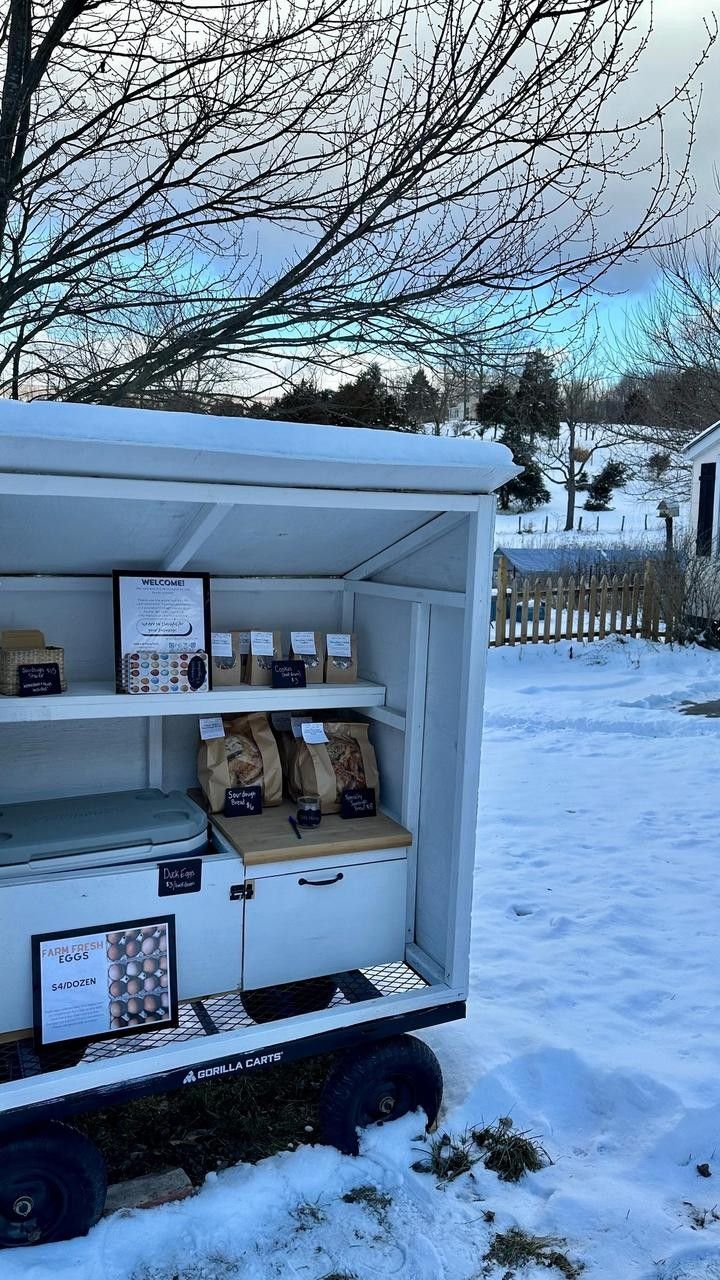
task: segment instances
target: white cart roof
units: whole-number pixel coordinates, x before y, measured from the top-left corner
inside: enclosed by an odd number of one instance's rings
[[[370,429],[350,429],[66,403],[0,401],[0,574],[106,574],[113,568],[203,569],[225,576],[341,576],[445,512],[458,513],[476,508],[479,495],[491,492],[517,472],[508,449],[498,443],[417,436]]]
[[[490,493],[517,472],[509,450],[499,443],[423,436],[371,429],[356,429],[82,404],[4,401],[0,403],[0,469],[42,474],[64,474],[184,480],[198,482],[349,489],[412,490],[441,493]]]

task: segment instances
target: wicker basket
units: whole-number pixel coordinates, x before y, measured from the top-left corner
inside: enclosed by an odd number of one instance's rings
[[[57,646],[45,645],[41,647],[15,648],[0,648],[0,695],[9,696],[17,696],[19,692],[18,668],[22,665],[58,663],[61,688],[64,693],[67,688],[64,671],[64,648]]]

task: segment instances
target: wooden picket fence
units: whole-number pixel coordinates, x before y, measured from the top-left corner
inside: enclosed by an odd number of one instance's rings
[[[672,620],[667,614],[651,563],[647,565],[644,573],[582,577],[508,580],[506,563],[501,556],[497,577],[496,616],[490,639],[490,645],[534,644],[573,639],[591,641],[613,634],[659,640],[668,638],[672,632]]]

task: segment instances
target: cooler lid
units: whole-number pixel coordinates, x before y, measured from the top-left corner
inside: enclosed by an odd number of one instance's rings
[[[68,797],[0,806],[0,865],[23,864],[36,859],[126,847],[157,846],[201,836],[207,828],[207,817],[201,808],[181,791],[166,793],[158,789],[143,790]]]

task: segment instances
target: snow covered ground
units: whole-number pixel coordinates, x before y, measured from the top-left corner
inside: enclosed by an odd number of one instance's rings
[[[532,512],[520,515],[498,512],[496,523],[496,545],[541,545],[548,541],[553,545],[570,541],[582,543],[628,543],[634,545],[664,541],[666,524],[657,515],[658,498],[681,499],[680,517],[676,523],[676,533],[679,537],[687,527],[689,517],[688,502],[682,498],[684,487],[689,488],[689,473],[678,467],[676,460],[668,473],[667,483],[650,483],[645,468],[645,459],[654,450],[640,443],[620,442],[597,448],[587,465],[588,474],[593,477],[609,460],[622,461],[635,473],[625,486],[614,490],[608,512],[593,512],[584,510],[585,492],[577,493],[573,533],[564,533],[567,494],[562,482],[544,468],[553,464],[544,455],[541,443],[537,457],[544,472],[544,483],[551,495],[549,503]],[[579,427],[578,446],[595,447],[594,429],[601,433],[603,428]],[[567,429],[563,423],[560,429],[560,445],[567,450]],[[618,441],[622,440],[622,429],[614,427]],[[486,432],[486,439],[495,439],[495,432]],[[583,528],[578,532],[578,523],[581,518]]]
[[[720,1205],[720,1030],[717,951],[720,887],[718,871],[718,778],[720,774],[720,721],[677,714],[682,700],[720,698],[720,655],[611,640],[584,647],[566,644],[491,651],[477,873],[469,1019],[427,1034],[445,1069],[446,1097],[441,1127],[450,1133],[505,1115],[541,1137],[555,1164],[513,1186],[480,1166],[447,1185],[410,1169],[422,1145],[414,1116],[367,1134],[358,1160],[312,1146],[210,1177],[197,1197],[173,1206],[106,1219],[84,1240],[1,1255],[1,1280],[318,1280],[348,1276],[363,1280],[502,1280],[506,1268],[484,1269],[491,1234],[517,1224],[529,1232],[564,1237],[569,1258],[584,1263],[583,1280],[720,1280],[720,1220],[694,1230],[691,1215]],[[343,1193],[370,1184],[391,1199],[385,1209],[343,1202]],[[517,1276],[532,1280],[561,1274],[531,1266]],[[701,1179],[695,1165],[708,1160],[714,1177]]]

